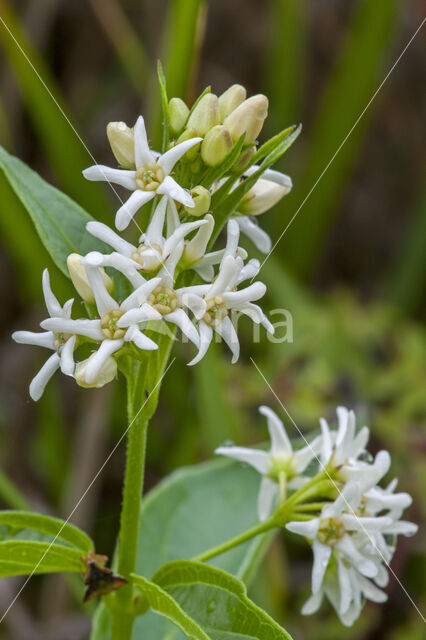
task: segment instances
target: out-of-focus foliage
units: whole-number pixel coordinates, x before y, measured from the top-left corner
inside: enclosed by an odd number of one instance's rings
[[[176,345],[177,359],[166,378],[160,406],[151,428],[147,480],[148,489],[176,467],[211,457],[214,446],[228,439],[244,444],[262,441],[267,434],[256,407],[265,401],[279,411],[276,401],[249,358],[253,358],[303,433],[317,427],[318,415],[332,416],[336,403],[354,406],[370,426],[375,449],[389,448],[401,489],[411,492],[415,502],[407,517],[421,524],[425,514],[426,351],[423,325],[425,294],[425,213],[422,120],[426,97],[421,79],[424,67],[420,38],[416,38],[260,272],[268,287],[269,308],[287,308],[293,315],[294,342],[277,344],[244,340],[243,359],[233,368],[217,345],[196,369],[185,368],[186,345]],[[92,160],[47,91],[48,87],[97,161],[111,160],[103,131],[108,120],[125,120],[131,125],[140,111],[148,114],[153,143],[159,148],[160,99],[154,73],[157,57],[163,59],[170,93],[186,98],[190,105],[199,88],[211,83],[217,93],[236,81],[246,85],[250,93],[265,92],[271,97],[268,135],[301,121],[305,130],[281,165],[292,177],[296,188],[264,220],[276,241],[424,17],[418,0],[333,0],[327,3],[286,0],[217,2],[196,0],[99,1],[65,3],[58,0],[13,3],[2,0],[0,14],[17,41],[0,21],[0,143],[66,192],[91,213],[111,223],[115,200],[109,188],[84,182],[79,171]],[[117,384],[111,398],[102,390],[89,395],[64,381],[52,383],[39,407],[27,401],[27,382],[39,362],[36,350],[21,350],[10,343],[10,331],[39,322],[42,267],[54,268],[33,230],[27,214],[2,176],[0,183],[2,329],[0,371],[0,496],[3,508],[34,508],[66,518],[125,429],[123,389]],[[248,595],[284,624],[295,639],[420,640],[424,629],[421,619],[396,578],[390,580],[388,605],[368,606],[354,628],[346,631],[328,609],[311,618],[302,618],[298,610],[308,593],[311,557],[302,546],[283,546],[278,535]],[[27,640],[87,637],[88,625],[81,603],[82,582],[37,578],[30,583],[0,629],[0,637]],[[91,532],[97,548],[111,555],[118,526],[123,450],[117,451],[73,517],[73,522]],[[424,549],[419,535],[401,544],[392,566],[411,598],[424,611]],[[0,585],[0,610],[6,609],[19,585],[3,581]],[[69,296],[68,281],[55,270],[55,290],[62,299]],[[288,266],[305,279],[303,288],[288,276]],[[40,77],[26,60],[18,45],[23,47]]]

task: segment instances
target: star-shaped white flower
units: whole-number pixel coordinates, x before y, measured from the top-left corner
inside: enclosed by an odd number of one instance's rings
[[[60,317],[53,317],[42,322],[41,326],[47,330],[55,332],[70,333],[88,337],[100,343],[98,349],[90,356],[85,367],[85,382],[89,385],[94,383],[109,357],[122,348],[125,343],[131,342],[141,350],[156,350],[158,346],[140,330],[139,323],[161,318],[160,314],[147,303],[148,296],[161,280],[154,278],[142,284],[120,304],[108,293],[100,269],[91,265],[91,253],[80,262],[85,266],[89,282],[93,291],[99,315],[99,319],[68,319]],[[133,322],[123,319],[126,313],[132,309],[139,310],[138,322]]]
[[[124,239],[103,223],[91,220],[86,226],[88,232],[112,247],[117,253],[131,260],[130,266],[134,267],[144,273],[156,272],[162,265],[167,272],[169,259],[177,257],[174,253],[176,248],[187,235],[205,225],[209,225],[209,220],[203,219],[187,223],[181,223],[173,200],[164,195],[160,200],[154,211],[152,218],[145,233],[140,236],[138,247],[132,244]],[[131,283],[137,286],[143,282],[133,279]],[[167,233],[164,232],[167,225]]]
[[[61,368],[62,372],[67,375],[73,376],[75,365],[73,356],[76,340],[76,336],[73,331],[49,330],[39,333],[24,331],[17,331],[12,334],[12,338],[18,343],[42,346],[54,351],[40,370],[30,383],[29,391],[31,398],[35,401],[40,399],[48,382],[57,369]],[[73,299],[68,300],[62,307],[51,290],[48,270],[44,269],[42,280],[43,292],[47,310],[51,317],[67,320],[71,317]]]
[[[313,459],[317,456],[320,447],[321,439],[319,435],[312,443],[300,449],[294,450],[282,422],[272,410],[265,406],[261,406],[258,411],[266,417],[271,441],[270,451],[232,446],[222,446],[216,449],[215,453],[223,455],[248,464],[256,469],[262,476],[258,500],[258,510],[259,518],[262,522],[270,515],[279,493],[280,475],[289,488],[298,488],[304,484],[305,480],[302,474]]]
[[[212,284],[191,286],[181,289],[188,294],[198,296],[202,304],[196,317],[199,322],[200,342],[200,348],[198,354],[188,365],[193,365],[199,362],[205,355],[212,341],[214,332],[218,333],[233,353],[232,363],[237,362],[239,355],[239,343],[237,334],[228,312],[235,311],[249,316],[254,322],[262,324],[272,334],[274,329],[259,306],[252,303],[264,295],[266,288],[264,283],[256,282],[241,290],[237,290],[238,285],[245,280],[256,276],[259,262],[254,259],[245,265],[238,255],[239,226],[232,218],[227,224],[227,245],[220,263],[218,275]]]
[[[188,191],[181,187],[170,175],[175,165],[189,149],[200,142],[202,138],[192,138],[173,147],[161,155],[151,150],[149,146],[143,117],[139,116],[134,127],[134,146],[135,170],[111,168],[103,165],[94,165],[83,171],[84,178],[94,181],[105,181],[120,185],[133,192],[126,202],[118,209],[114,223],[119,231],[126,228],[138,210],[158,194],[166,195],[187,207],[194,207],[194,202]]]
[[[314,596],[320,589],[332,555],[345,561],[347,565],[356,567],[360,574],[368,578],[375,578],[378,573],[377,565],[364,548],[365,544],[376,531],[383,531],[392,525],[392,520],[389,516],[366,517],[355,515],[361,500],[360,486],[355,481],[346,485],[335,502],[328,504],[322,508],[320,515],[308,521],[296,521],[288,523],[285,527],[290,531],[311,540],[314,558],[312,574],[312,592]],[[358,539],[354,534],[358,532],[362,535]]]

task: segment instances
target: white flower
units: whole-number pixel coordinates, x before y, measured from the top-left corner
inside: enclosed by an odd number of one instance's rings
[[[319,590],[308,599],[303,606],[301,611],[303,615],[310,615],[318,611],[322,603],[324,596],[329,600],[343,624],[351,627],[362,611],[363,598],[379,603],[387,601],[387,595],[372,581],[364,576],[354,567],[347,567],[344,561],[336,559],[337,572],[335,567],[328,570]]]
[[[144,272],[156,272],[162,265],[167,272],[169,260],[176,258],[175,249],[180,244],[183,252],[184,245],[180,243],[189,233],[203,226],[209,226],[209,220],[203,219],[187,223],[180,223],[174,202],[166,196],[161,199],[154,212],[146,232],[141,235],[138,246],[133,245],[122,238],[105,224],[95,221],[90,221],[86,227],[89,233],[111,246],[120,255],[132,260],[131,266]],[[142,283],[133,277],[131,280],[135,287]],[[167,234],[163,234],[166,223],[166,212],[167,214]]]
[[[93,291],[99,315],[99,319],[79,319],[75,320],[58,317],[53,317],[42,322],[41,326],[50,331],[76,334],[90,338],[100,343],[98,350],[91,355],[87,362],[85,369],[85,384],[90,385],[95,382],[109,357],[120,349],[127,342],[132,342],[141,350],[154,350],[159,347],[149,338],[143,334],[137,324],[160,318],[160,314],[146,302],[148,296],[161,280],[156,278],[142,284],[120,304],[111,296],[107,290],[100,270],[91,264],[91,254],[88,254],[81,262],[85,266],[90,285]],[[123,321],[124,314],[134,308],[139,311],[138,322]]]
[[[73,331],[50,330],[40,333],[25,331],[17,331],[12,334],[12,338],[19,343],[46,347],[54,351],[30,384],[29,391],[31,397],[35,402],[41,397],[48,382],[58,368],[66,375],[73,376],[75,366],[73,355],[76,339]],[[73,299],[68,300],[62,308],[51,289],[48,270],[44,269],[42,280],[43,292],[47,309],[50,316],[67,320],[71,317]]]
[[[176,182],[170,175],[174,166],[189,149],[200,142],[202,138],[192,138],[173,147],[161,155],[151,150],[149,146],[143,117],[139,116],[134,127],[134,146],[135,170],[111,168],[103,165],[94,165],[83,171],[83,175],[89,180],[98,181],[105,181],[121,185],[133,193],[117,212],[115,222],[117,229],[122,230],[126,228],[138,210],[158,194],[166,195],[187,207],[194,207],[192,196]]]
[[[259,251],[265,254],[269,253],[272,247],[272,242],[268,233],[261,228],[257,221],[249,216],[238,215],[235,219],[236,219],[242,233],[250,239]]]
[[[279,494],[280,477],[289,488],[298,488],[306,481],[302,475],[309,464],[318,454],[321,438],[317,437],[313,442],[305,447],[294,451],[283,424],[276,414],[269,407],[261,406],[258,411],[266,417],[271,441],[271,446],[268,452],[256,449],[232,446],[224,446],[217,448],[215,452],[248,464],[256,469],[262,476],[258,501],[258,509],[259,519],[263,521],[270,515],[273,506]]]
[[[385,530],[392,525],[392,518],[385,516],[366,517],[355,515],[361,500],[360,486],[356,483],[352,482],[347,484],[335,502],[325,505],[319,516],[307,521],[296,521],[286,524],[287,529],[312,541],[312,546],[314,559],[312,574],[312,591],[314,596],[320,589],[332,555],[336,561],[341,559],[349,566],[354,566],[360,574],[368,578],[375,578],[379,571],[376,562],[369,555],[368,551],[364,548],[365,544],[375,532]],[[363,535],[361,540],[354,535],[357,531]]]
[[[237,291],[237,286],[243,281],[256,275],[258,268],[258,261],[252,260],[246,266],[238,255],[239,226],[232,218],[228,223],[227,230],[227,245],[221,260],[217,277],[212,284],[182,288],[182,292],[198,296],[202,305],[196,317],[199,322],[200,340],[200,348],[198,354],[189,364],[194,365],[204,357],[213,338],[213,332],[216,331],[230,348],[233,354],[232,363],[237,362],[239,355],[239,341],[233,324],[229,316],[229,311],[234,311],[247,315],[256,323],[261,323],[272,334],[274,330],[259,306],[252,303],[262,297],[266,290],[266,286],[260,282],[256,282],[241,290]]]

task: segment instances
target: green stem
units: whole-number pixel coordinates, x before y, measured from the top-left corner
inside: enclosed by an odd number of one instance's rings
[[[147,428],[148,424],[143,411],[143,406],[135,407],[133,391],[134,386],[128,382],[128,411],[129,425],[127,454],[119,537],[117,570],[119,574],[128,579],[135,570],[137,557],[141,499],[143,487]],[[127,640],[131,638],[132,627],[134,618],[133,605],[133,586],[130,584],[116,591],[116,603],[118,611],[112,613],[112,640]]]
[[[272,517],[265,521],[257,524],[249,529],[225,542],[210,549],[192,558],[193,561],[203,562],[209,560],[209,559],[225,552],[255,537],[272,529],[276,526],[274,517]]]

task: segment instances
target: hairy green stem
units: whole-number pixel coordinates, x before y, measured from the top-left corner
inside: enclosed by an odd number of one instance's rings
[[[132,384],[128,383],[128,411],[129,425],[127,453],[119,536],[117,572],[127,579],[135,571],[137,556],[141,501],[143,487],[145,460],[147,428],[148,424],[143,411],[144,405],[136,407]],[[116,598],[117,612],[113,612],[112,619],[112,640],[130,640],[134,618],[133,605],[133,585],[129,584],[117,591]]]

